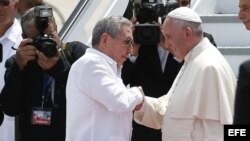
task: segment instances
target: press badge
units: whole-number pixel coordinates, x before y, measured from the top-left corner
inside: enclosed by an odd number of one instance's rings
[[[47,108],[46,109],[37,107],[36,107],[32,109],[32,112],[31,123],[35,125],[49,125],[51,124],[51,120],[52,110]]]

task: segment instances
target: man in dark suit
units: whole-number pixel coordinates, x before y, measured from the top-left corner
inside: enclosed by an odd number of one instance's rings
[[[234,117],[234,124],[250,124],[250,80],[250,60],[248,60],[241,64],[239,70],[238,82],[236,92],[235,104]],[[240,10],[238,15],[239,17],[243,22],[248,31],[249,29],[250,31],[250,1],[248,0],[240,0],[239,3]]]
[[[216,48],[217,46],[212,35],[206,32],[203,32],[203,36],[208,38],[211,43],[212,43]]]

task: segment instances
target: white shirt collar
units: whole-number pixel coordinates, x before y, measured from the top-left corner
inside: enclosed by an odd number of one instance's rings
[[[88,48],[87,51],[88,52],[96,54],[102,58],[107,61],[108,65],[109,63],[110,65],[118,76],[122,75],[121,74],[121,66],[119,69],[117,66],[117,62],[104,53],[94,48]]]
[[[0,39],[0,42],[5,39],[9,40],[14,43],[16,43],[19,39],[22,33],[22,30],[19,22],[15,19],[13,23],[8,29],[5,33]]]

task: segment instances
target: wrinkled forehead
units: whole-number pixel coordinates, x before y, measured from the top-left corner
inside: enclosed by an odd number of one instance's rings
[[[170,26],[172,26],[172,22],[171,17],[169,17],[167,16],[162,26],[161,29],[162,27],[161,31],[162,29],[162,32],[167,32],[165,31],[169,30],[169,28],[173,28]]]
[[[250,7],[250,0],[240,0],[239,3],[239,7]]]

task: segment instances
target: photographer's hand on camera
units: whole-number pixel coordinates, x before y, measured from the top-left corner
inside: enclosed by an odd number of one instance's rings
[[[28,38],[23,40],[22,41],[19,46],[16,52],[16,56],[15,60],[20,69],[23,70],[23,68],[27,65],[29,61],[37,59],[36,58],[36,48],[33,46],[29,44],[32,42],[32,39]]]
[[[60,57],[60,54],[58,50],[56,54],[56,55],[50,58],[46,57],[46,55],[45,55],[41,52],[37,50],[36,51],[37,57],[37,61],[40,67],[44,69],[44,70],[48,70],[52,68],[58,61]]]
[[[23,70],[24,67],[28,65],[28,61],[29,62],[33,60],[37,59],[37,64],[38,62],[39,66],[45,70],[51,69],[58,61],[60,57],[60,55],[59,51],[52,57],[48,58],[44,53],[40,51],[33,45],[32,44],[33,40],[30,38],[26,38],[28,39],[23,39],[23,40],[20,44],[18,48],[16,53],[16,57],[15,60],[20,69]]]

